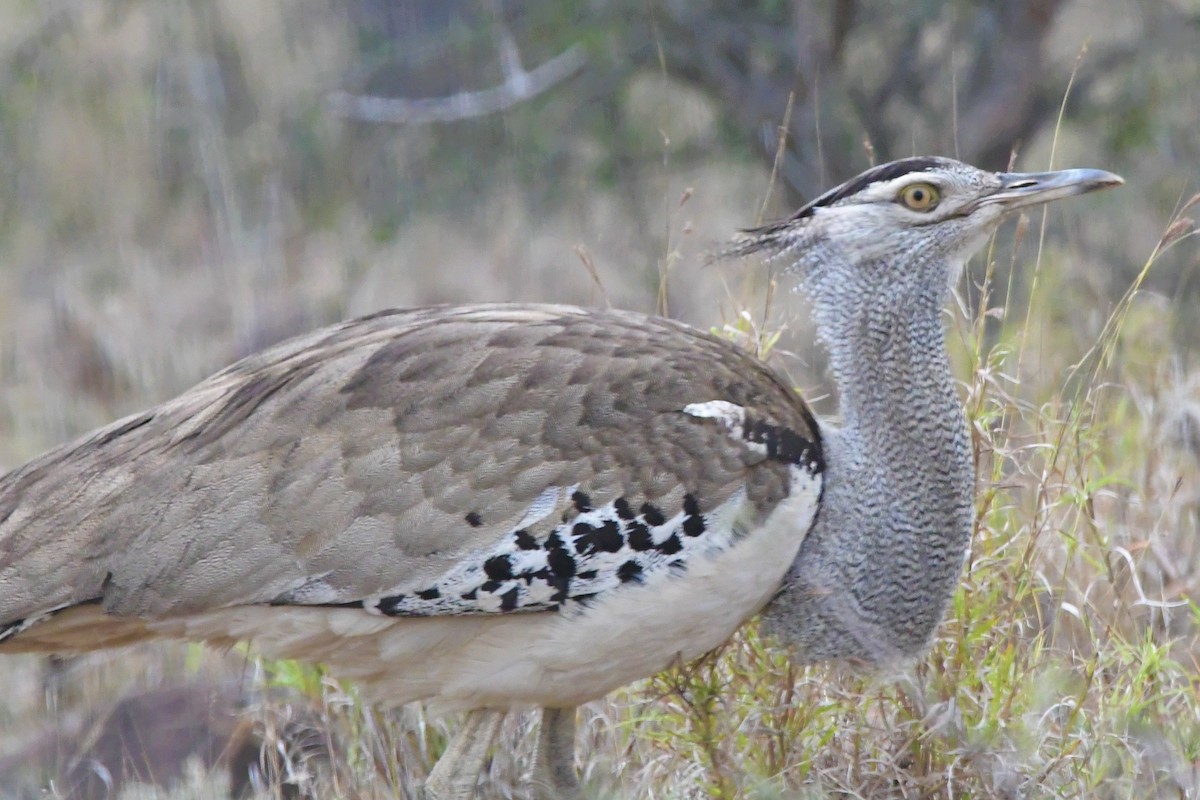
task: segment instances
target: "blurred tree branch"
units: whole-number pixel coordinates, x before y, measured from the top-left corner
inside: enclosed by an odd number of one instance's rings
[[[363,121],[399,124],[422,124],[463,120],[503,111],[540,94],[578,72],[587,61],[582,47],[576,44],[529,71],[522,68],[518,52],[510,34],[505,30],[499,44],[506,81],[499,86],[482,90],[466,91],[443,97],[410,99],[351,94],[343,91],[332,94],[329,99],[331,109],[338,115]]]
[[[734,0],[695,0],[688,3],[616,0],[598,17],[576,8],[577,41],[600,29],[616,51],[601,67],[612,92],[635,70],[660,69],[709,93],[739,127],[752,132],[764,159],[774,160],[781,130],[789,140],[780,171],[796,200],[807,198],[834,179],[857,172],[867,162],[898,158],[916,149],[945,152],[985,167],[1006,168],[1014,151],[1054,120],[1074,66],[1050,54],[1055,25],[1072,0],[933,0],[896,4],[866,4],[853,0],[802,0],[749,4]],[[492,89],[418,100],[338,96],[339,110],[358,119],[401,122],[463,119],[502,110],[547,89],[582,67],[582,53],[574,45],[530,72],[505,68],[505,83]],[[1145,33],[1135,41],[1095,46],[1077,65],[1074,94],[1082,100],[1105,77],[1137,57],[1140,43],[1196,26],[1195,15],[1169,4],[1157,4],[1140,16]],[[553,12],[536,1],[513,2],[512,23],[524,40],[547,36],[541,21]],[[446,0],[439,13],[469,19],[479,0]],[[404,0],[415,19],[431,19],[425,0]],[[513,37],[501,38],[501,52],[516,51]],[[384,0],[358,0],[363,6],[378,7]],[[506,36],[498,7],[491,11]],[[790,97],[792,112],[783,128]]]
[[[811,197],[831,180],[852,174],[863,166],[862,147],[878,162],[911,154],[914,142],[995,170],[1007,167],[1013,152],[1054,120],[1073,66],[1053,63],[1049,50],[1055,24],[1070,0],[988,0],[865,5],[852,0],[802,0],[751,9],[733,0],[654,4],[650,13],[662,34],[652,45],[664,49],[667,70],[712,92],[743,127],[757,131],[762,157],[773,159],[789,95],[795,96],[785,131],[789,141],[781,175],[801,199]],[[1145,41],[1177,41],[1195,29],[1200,17],[1168,4],[1157,4],[1140,18],[1145,32],[1137,40],[1094,47],[1078,64],[1073,93],[1084,98],[1103,78],[1133,61]]]
[[[1057,107],[1052,92],[1060,92],[1066,78],[1046,81],[1045,46],[1048,33],[1066,0],[988,0],[972,4],[976,13],[966,15],[956,3],[905,4],[902,11],[873,8],[869,14],[854,0],[794,0],[776,35],[751,37],[736,3],[664,5],[668,65],[684,77],[717,92],[744,126],[758,129],[764,155],[775,153],[775,133],[789,92],[796,97],[786,132],[790,141],[782,175],[801,196],[810,196],[833,176],[844,176],[857,170],[862,158],[853,142],[867,143],[877,161],[900,157],[913,138],[913,120],[943,139],[942,147],[973,163],[998,168],[1006,166],[1011,149],[1046,123]],[[936,132],[943,120],[951,135]],[[870,69],[856,66],[866,57]]]

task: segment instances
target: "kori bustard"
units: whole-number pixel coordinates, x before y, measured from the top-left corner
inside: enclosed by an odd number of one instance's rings
[[[958,578],[972,522],[973,473],[967,434],[947,358],[941,313],[962,264],[1015,209],[1120,184],[1116,175],[1096,170],[997,175],[945,158],[910,158],[875,167],[819,197],[784,221],[748,231],[731,247],[735,255],[767,255],[807,293],[840,395],[840,424],[818,423],[785,379],[731,343],[668,320],[632,313],[546,305],[479,305],[382,312],[310,333],[238,362],[182,395],[45,454],[0,479],[0,652],[85,651],[166,636],[227,644],[248,639],[263,654],[322,662],[385,704],[424,701],[438,711],[469,711],[467,722],[428,778],[430,798],[469,798],[504,714],[515,707],[544,708],[532,783],[543,799],[578,796],[573,760],[575,707],[617,687],[708,651],[765,606],[765,623],[804,661],[846,658],[877,665],[913,657],[926,647]]]

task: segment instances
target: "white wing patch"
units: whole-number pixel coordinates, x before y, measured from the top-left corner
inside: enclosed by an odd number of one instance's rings
[[[729,427],[736,426],[740,428],[744,423],[745,410],[742,406],[726,401],[716,400],[702,403],[694,403],[684,406],[683,412],[696,417],[719,419]]]
[[[695,417],[719,420],[728,430],[732,438],[742,441],[748,448],[766,454],[768,450],[763,443],[748,441],[746,434],[746,411],[744,407],[727,401],[717,400],[701,403],[694,403],[684,406],[683,412]]]
[[[558,504],[560,493],[560,487],[552,486],[544,490],[531,504],[520,521],[516,524],[516,529],[526,528],[543,519],[554,511]],[[567,494],[574,490],[570,489]]]
[[[744,501],[743,490],[709,513],[704,513],[692,495],[685,495],[681,509],[668,518],[662,509],[648,502],[635,510],[623,497],[593,510],[586,495],[576,490],[571,495],[577,514],[540,539],[521,526],[508,533],[495,547],[475,555],[426,585],[402,589],[363,601],[365,610],[384,615],[417,616],[556,610],[569,603],[582,603],[627,583],[645,583],[686,568],[687,562],[699,555],[711,555],[727,549],[735,539],[733,520]]]
[[[315,605],[338,602],[340,598],[339,590],[325,580],[329,576],[329,571],[305,579],[293,588],[281,594],[275,599],[275,604],[311,604]]]

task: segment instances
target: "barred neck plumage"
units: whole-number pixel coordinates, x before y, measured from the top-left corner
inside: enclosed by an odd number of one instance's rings
[[[959,275],[961,266],[927,258],[903,282],[894,284],[889,291],[840,291],[837,298],[814,296],[820,338],[830,357],[830,368],[838,390],[841,427],[865,432],[865,445],[880,448],[895,438],[908,438],[914,418],[933,417],[961,429],[962,415],[949,362],[942,319],[950,292],[947,276]],[[945,442],[914,443],[913,458]],[[851,281],[843,279],[843,288]]]
[[[923,650],[942,615],[962,563],[972,522],[973,469],[964,418],[951,373],[941,318],[948,283],[927,273],[945,275],[954,269],[945,263],[926,263],[880,302],[880,292],[856,295],[845,291],[852,278],[843,275],[839,303],[819,296],[812,297],[840,397],[842,426],[825,430],[827,472],[820,514],[785,585],[766,614],[767,625],[796,643],[805,659],[856,658],[876,663],[896,662]]]

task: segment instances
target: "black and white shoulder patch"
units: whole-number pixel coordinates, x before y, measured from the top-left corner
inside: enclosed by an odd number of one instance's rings
[[[702,508],[698,497],[686,492],[672,509],[619,497],[598,507],[581,487],[550,487],[533,501],[525,515],[494,547],[477,552],[432,581],[347,604],[386,616],[424,616],[557,610],[573,604],[586,604],[589,600],[627,584],[649,583],[686,570],[689,560],[724,552],[742,535],[735,521],[745,501],[745,490],[739,490],[718,508]],[[806,485],[824,471],[819,445],[783,426],[750,417],[743,407],[724,400],[686,405],[681,411],[694,417],[715,419],[726,427],[731,437],[764,458],[788,463]],[[536,525],[564,502],[569,506],[561,521],[547,532],[546,524]],[[479,515],[468,514],[463,522],[474,527]]]
[[[823,462],[819,446],[790,428],[752,417],[742,406],[722,400],[686,405],[682,411],[694,417],[714,419],[722,423],[729,432],[731,437],[742,442],[745,446],[758,451],[768,458],[803,468],[813,475],[823,471]]]

